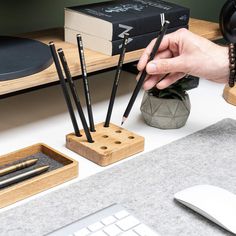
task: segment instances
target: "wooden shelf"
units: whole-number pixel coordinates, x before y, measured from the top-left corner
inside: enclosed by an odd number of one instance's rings
[[[37,32],[31,34],[23,35],[24,36],[41,41],[47,44],[53,40],[57,48],[63,48],[71,70],[72,75],[75,76],[81,75],[78,52],[76,45],[70,44],[63,41],[63,29],[52,29],[54,30],[49,30]],[[50,67],[43,71],[39,73],[29,76],[13,80],[5,81],[0,82],[0,95],[4,95],[26,89],[58,81],[58,79],[54,65],[51,65]],[[113,67],[117,65],[118,56],[109,56],[96,52],[89,50],[85,50],[86,61],[88,73],[94,72]],[[190,30],[195,33],[211,40],[217,39],[221,37],[218,25],[219,24],[196,19],[190,19]],[[125,63],[127,63],[138,60],[143,51],[143,49],[131,52],[128,52],[125,57]]]

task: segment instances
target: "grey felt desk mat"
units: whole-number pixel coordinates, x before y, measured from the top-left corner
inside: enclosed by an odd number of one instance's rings
[[[226,119],[203,130],[126,162],[59,190],[53,192],[40,198],[0,214],[0,235],[8,236],[9,235],[19,236],[24,235],[42,235],[49,232],[109,205],[113,203],[119,203],[129,210],[140,219],[158,231],[161,235],[166,236],[187,235],[206,236],[231,235],[231,234],[192,211],[173,201],[173,197],[174,193],[191,186],[201,184],[210,184],[225,188],[236,194],[236,121],[230,119]]]

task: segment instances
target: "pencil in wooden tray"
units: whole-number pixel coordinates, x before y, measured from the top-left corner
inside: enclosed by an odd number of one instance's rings
[[[7,187],[13,184],[15,184],[17,183],[33,177],[41,174],[45,172],[49,169],[49,166],[41,166],[29,171],[23,173],[7,179],[5,180],[0,181],[0,189],[3,188]]]
[[[28,160],[22,161],[16,164],[13,164],[4,168],[0,169],[0,176],[3,176],[16,171],[21,170],[25,168],[29,167],[35,164],[38,160],[39,159],[32,158],[34,159],[30,159]]]

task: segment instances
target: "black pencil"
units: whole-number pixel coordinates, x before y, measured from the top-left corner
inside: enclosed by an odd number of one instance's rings
[[[64,96],[68,109],[71,119],[73,127],[74,127],[74,131],[76,136],[81,136],[79,129],[74,112],[73,108],[68,91],[66,85],[64,77],[62,71],[59,61],[56,51],[55,46],[53,42],[50,42],[49,45],[54,62],[58,75],[62,89]]]
[[[90,126],[90,130],[93,132],[95,132],[95,130],[93,116],[91,101],[90,91],[89,86],[89,82],[88,82],[86,66],[84,52],[82,40],[82,38],[80,34],[78,34],[77,37],[78,48],[80,61],[82,74],[83,79],[84,89],[88,114]]]
[[[111,116],[114,104],[115,99],[118,86],[119,82],[120,76],[121,73],[124,60],[126,48],[126,46],[128,42],[128,34],[125,34],[123,41],[121,50],[118,65],[116,71],[116,73],[114,81],[111,95],[109,105],[105,122],[104,127],[109,127]]]
[[[60,48],[58,51],[59,57],[62,65],[68,82],[69,82],[69,86],[75,103],[81,120],[84,130],[85,134],[87,138],[88,142],[92,143],[93,142],[88,126],[83,112],[78,94],[76,90],[74,82],[71,76],[71,75],[67,61],[64,54],[63,50]]]
[[[138,80],[137,84],[131,97],[127,107],[124,113],[121,125],[123,125],[123,124],[128,117],[134,103],[141,88],[147,75],[146,68],[142,71],[139,81]],[[157,37],[156,43],[155,44],[150,55],[148,62],[149,62],[154,59],[155,56],[159,48],[164,36],[166,33],[168,26],[170,22],[166,20],[162,28]]]

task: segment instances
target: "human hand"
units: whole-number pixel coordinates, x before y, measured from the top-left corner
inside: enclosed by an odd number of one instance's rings
[[[220,83],[227,83],[229,76],[229,68],[228,51],[227,47],[223,47],[216,44],[185,29],[181,29],[165,36],[161,44],[157,54],[154,59],[147,64],[150,54],[155,43],[156,39],[152,41],[145,50],[139,61],[138,66],[137,65],[139,71],[146,69],[148,75],[146,78],[143,86],[145,90],[148,90],[155,86],[159,89],[164,89],[183,77],[187,74],[203,78]],[[166,78],[162,79],[166,74]]]

